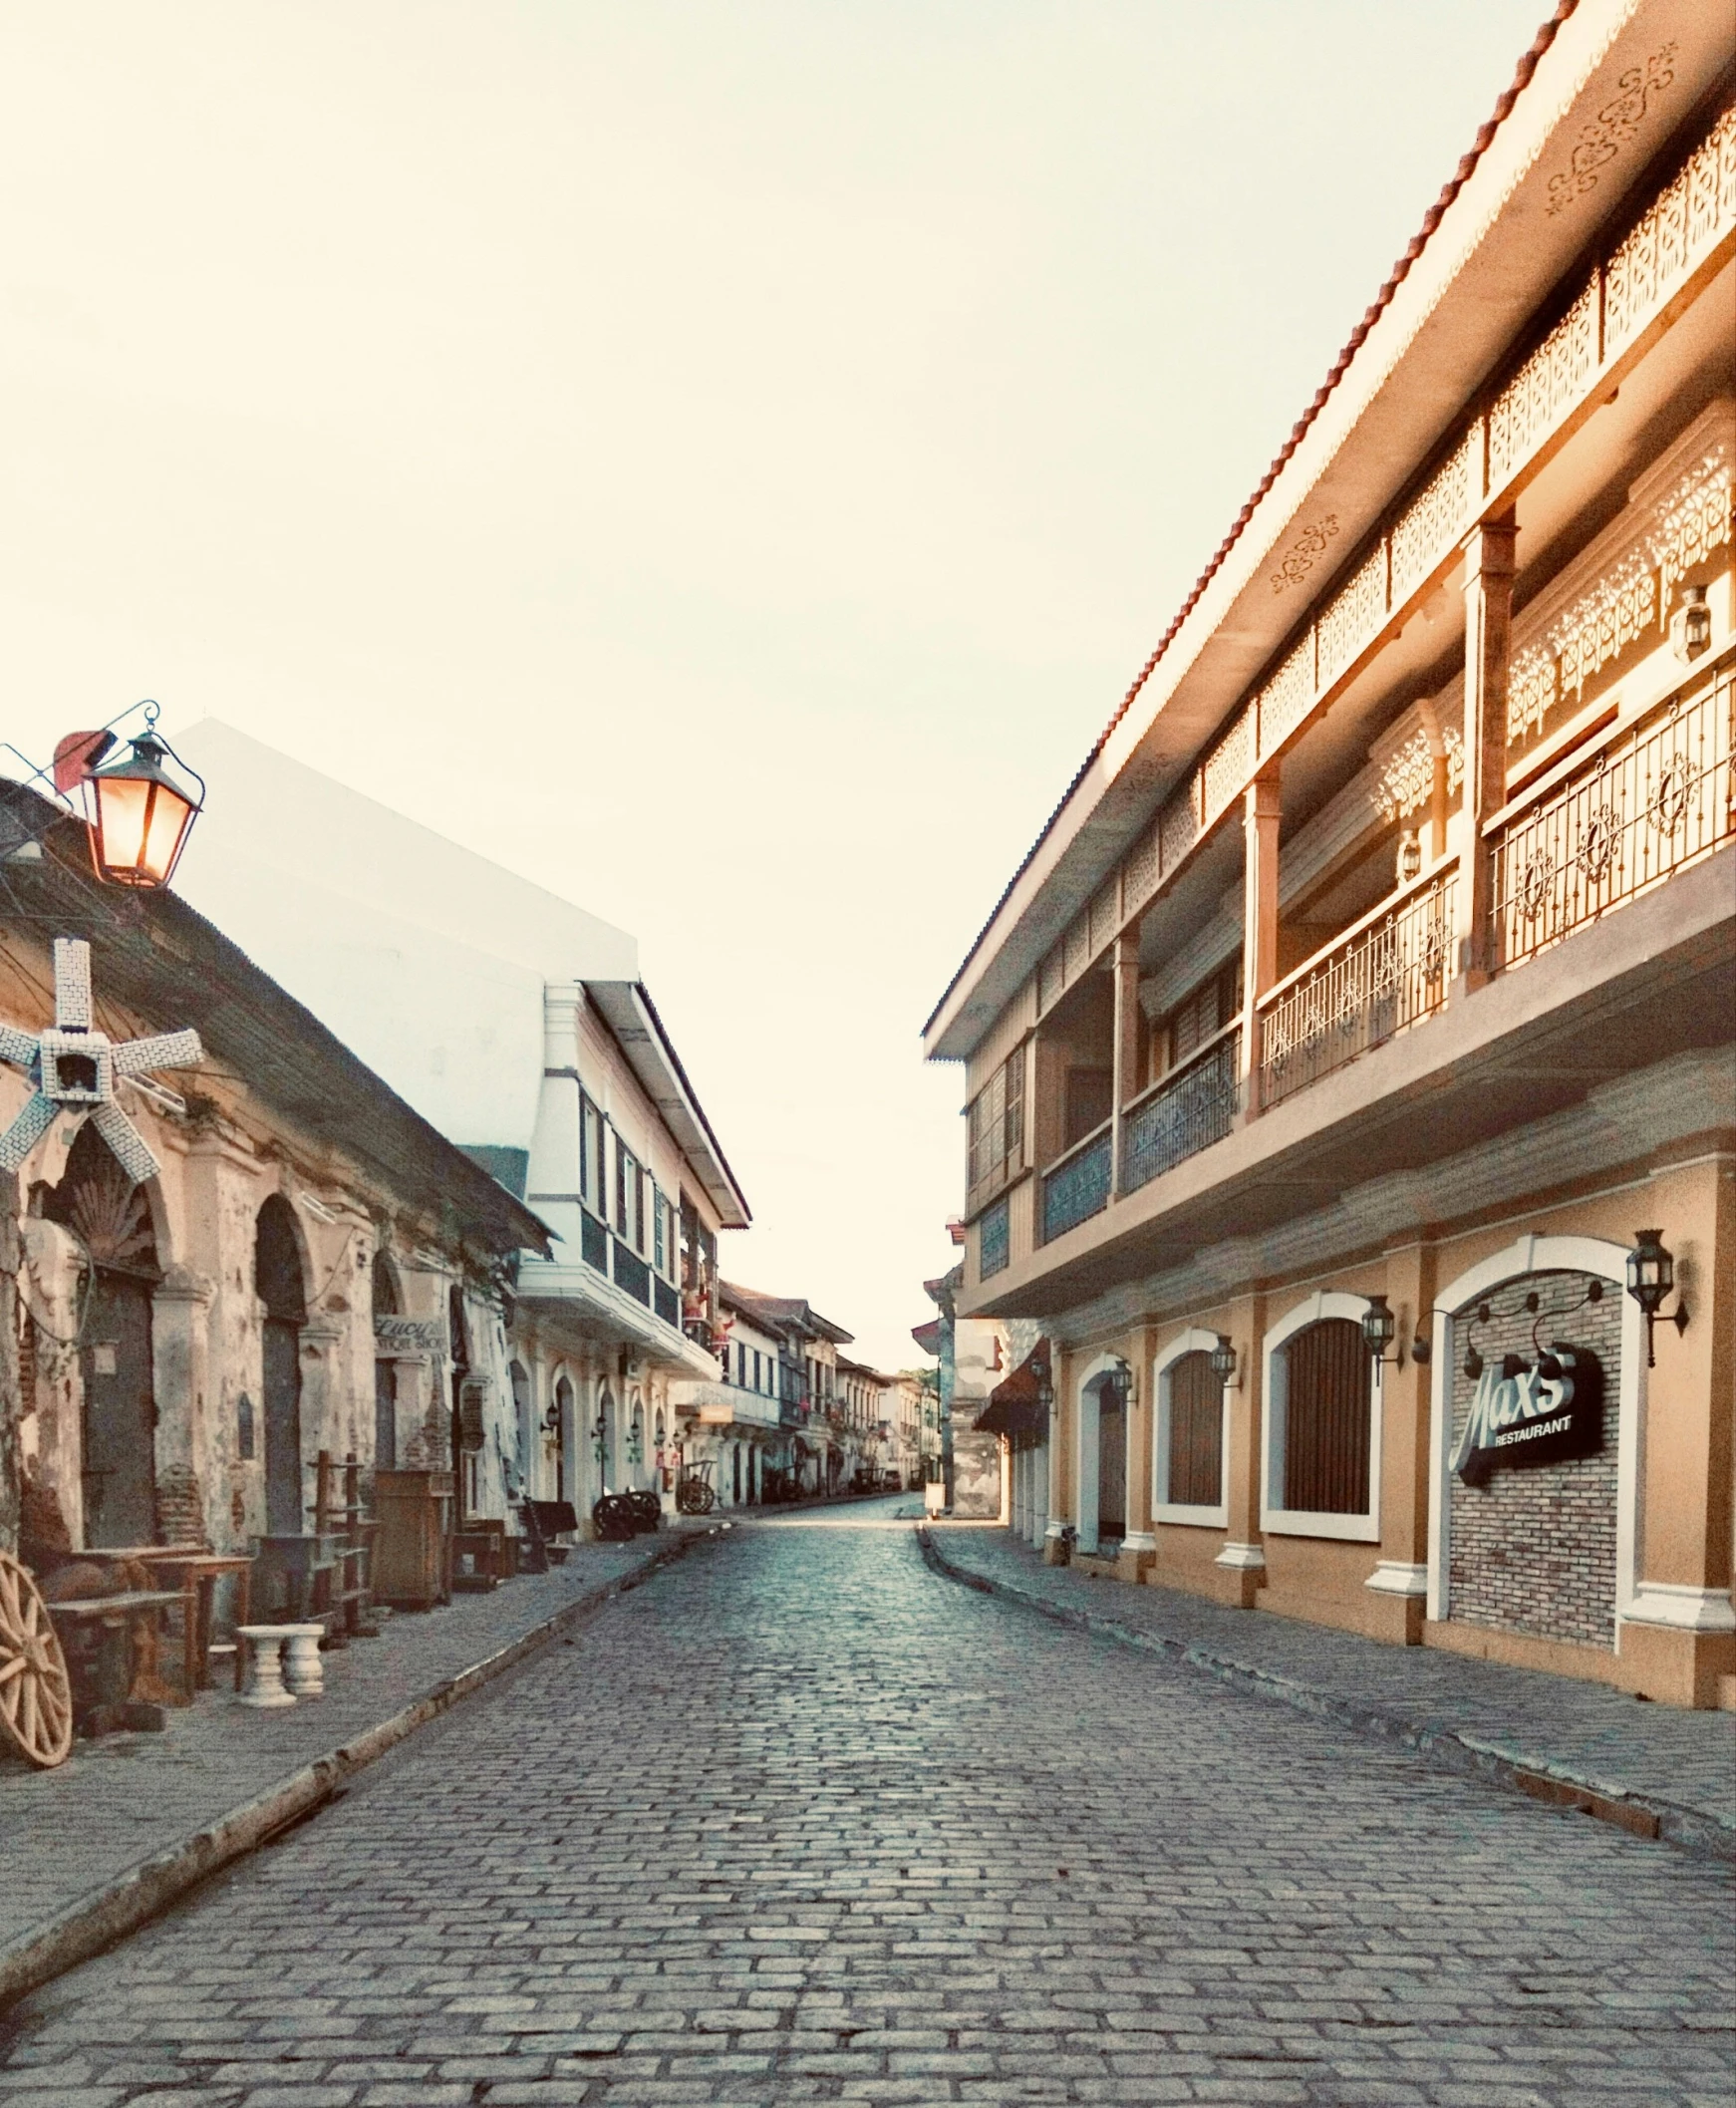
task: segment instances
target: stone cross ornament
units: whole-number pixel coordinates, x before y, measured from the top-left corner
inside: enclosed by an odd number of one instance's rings
[[[0,1141],[0,1169],[17,1172],[54,1119],[62,1113],[88,1115],[130,1178],[139,1184],[156,1175],[160,1168],[154,1154],[115,1097],[118,1079],[139,1077],[152,1069],[189,1067],[203,1060],[202,1046],[194,1030],[166,1033],[116,1044],[94,1026],[90,947],[85,940],[58,938],[53,942],[56,1025],[37,1036],[0,1023],[0,1059],[26,1071],[37,1088]]]

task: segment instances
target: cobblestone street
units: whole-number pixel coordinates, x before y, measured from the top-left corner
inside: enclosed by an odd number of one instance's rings
[[[964,1589],[930,1572],[885,1506],[744,1527],[709,1542],[361,1777],[345,1799],[115,1951],[40,1991],[0,2022],[0,2100],[9,2108],[437,2104],[1040,2101],[1438,2104],[1474,2108],[1613,2101],[1726,2108],[1733,2089],[1731,1894],[1727,1870],[1499,1790]]]

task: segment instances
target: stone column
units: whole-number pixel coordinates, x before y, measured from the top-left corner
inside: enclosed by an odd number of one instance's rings
[[[167,1543],[206,1542],[214,1546],[228,1545],[233,1532],[228,1507],[230,1435],[221,1415],[207,1413],[209,1329],[207,1315],[215,1284],[184,1267],[171,1266],[151,1294],[152,1378],[156,1415],[154,1450],[158,1540]]]
[[[1063,1565],[1068,1561],[1068,1546],[1062,1534],[1067,1522],[1067,1476],[1065,1464],[1070,1417],[1065,1397],[1070,1376],[1070,1357],[1050,1352],[1053,1397],[1049,1415],[1046,1465],[1046,1495],[1042,1550],[1044,1564]]]
[[[1227,1488],[1228,1541],[1214,1564],[1223,1572],[1222,1600],[1251,1609],[1264,1580],[1266,1563],[1261,1529],[1262,1373],[1262,1341],[1267,1322],[1267,1298],[1258,1295],[1240,1300],[1230,1309],[1229,1336],[1239,1355],[1239,1374],[1225,1390],[1225,1410],[1230,1416],[1230,1482]]]
[[[1130,1097],[1137,1094],[1141,1080],[1138,1071],[1140,1014],[1138,998],[1139,946],[1137,931],[1123,933],[1112,946],[1114,990],[1114,1011],[1112,1060],[1112,1191],[1117,1196],[1126,1190],[1123,1156],[1123,1108]]]
[[[1371,1629],[1376,1638],[1408,1645],[1420,1645],[1427,1598],[1429,1477],[1430,1367],[1416,1363],[1410,1351],[1415,1338],[1432,1343],[1432,1313],[1435,1289],[1434,1247],[1420,1244],[1386,1255],[1386,1293],[1399,1327],[1381,1371],[1380,1547],[1376,1566],[1364,1585],[1376,1596]]]
[[[1126,1343],[1131,1371],[1125,1409],[1126,1464],[1126,1527],[1117,1564],[1118,1579],[1137,1583],[1155,1563],[1156,1543],[1151,1513],[1153,1444],[1155,1421],[1155,1389],[1150,1372],[1156,1347],[1155,1333],[1145,1330]]]
[[[1260,1002],[1278,980],[1279,857],[1282,804],[1280,772],[1276,762],[1250,782],[1245,793],[1245,846],[1243,1004],[1239,1058],[1243,1119],[1251,1119],[1259,1115],[1259,1073],[1262,1059]]]
[[[1494,865],[1483,831],[1484,824],[1505,802],[1508,692],[1516,529],[1512,513],[1476,527],[1465,543],[1464,780],[1456,909],[1457,972],[1452,993],[1458,995],[1483,985],[1499,967],[1493,916]]]
[[[1634,1197],[1634,1213],[1661,1225],[1675,1254],[1678,1296],[1669,1300],[1654,1330],[1655,1365],[1641,1370],[1634,1598],[1618,1622],[1623,1683],[1665,1702],[1711,1708],[1736,1672],[1736,1612],[1732,1599],[1732,1426],[1729,1401],[1736,1378],[1736,1165],[1704,1157],[1700,1162],[1657,1173],[1648,1192]],[[1690,1316],[1684,1333],[1670,1323],[1679,1300]]]

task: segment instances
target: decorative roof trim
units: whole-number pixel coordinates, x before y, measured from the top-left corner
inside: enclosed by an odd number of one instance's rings
[[[1334,361],[1322,383],[1179,608],[1013,874],[924,1025],[925,1035],[931,1030],[982,949],[1000,915],[1104,749],[1253,518],[1259,506],[1340,383],[1361,346],[1423,252],[1447,210],[1471,176],[1562,28],[1576,11],[1580,0],[1560,0],[1553,15],[1543,23],[1517,67],[1512,84],[1502,95],[1435,202]]]

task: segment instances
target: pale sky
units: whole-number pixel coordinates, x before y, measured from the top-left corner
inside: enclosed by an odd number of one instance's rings
[[[806,1295],[885,1366],[907,1363],[963,1193],[962,1071],[920,1063],[919,1028],[1061,789],[1512,74],[1548,0],[745,0],[13,5],[0,12],[0,654],[7,700],[0,737],[45,759],[57,735],[154,695],[167,733],[217,715],[635,932],[646,978],[756,1214],[753,1231],[725,1241],[724,1269],[766,1292]]]

